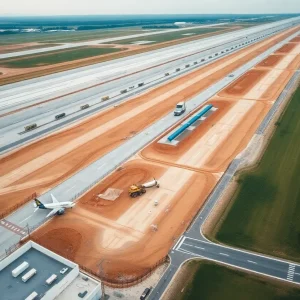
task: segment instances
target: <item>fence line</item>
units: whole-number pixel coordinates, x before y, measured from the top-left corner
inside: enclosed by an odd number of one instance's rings
[[[35,192],[29,196],[21,201],[10,207],[5,210],[0,215],[0,219],[6,218],[5,217],[19,208],[31,200],[32,200],[37,197],[37,193]]]

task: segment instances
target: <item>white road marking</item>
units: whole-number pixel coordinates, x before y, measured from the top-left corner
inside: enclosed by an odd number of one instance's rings
[[[293,281],[294,275],[294,273],[296,265],[292,264],[289,264],[289,266],[287,274],[287,278],[289,281]]]
[[[204,250],[205,250],[205,248],[196,246],[194,245],[189,244],[185,243],[183,244],[189,246],[199,249]]]
[[[205,250],[205,248],[201,247],[193,246],[198,249]]]
[[[73,186],[66,190],[66,192],[68,192],[74,188],[75,187],[77,186],[75,185],[73,185]]]
[[[179,249],[181,250],[177,250],[177,251],[188,254],[197,256],[198,257],[203,257],[201,255],[197,254],[194,253],[183,249]]]
[[[257,264],[256,262],[250,260],[246,260],[250,263]]]
[[[185,239],[185,238],[184,236],[178,245],[176,250],[178,250],[181,246]]]
[[[20,222],[20,224],[24,222],[33,216],[33,214],[31,215],[23,220],[23,221]]]
[[[104,163],[100,165],[97,169],[98,170],[102,168],[106,163]]]
[[[225,256],[230,256],[228,254],[222,253],[221,252],[218,254]]]
[[[173,250],[176,250],[176,248],[179,243],[182,239],[183,238],[185,237],[183,236],[181,236],[176,243],[173,248]]]

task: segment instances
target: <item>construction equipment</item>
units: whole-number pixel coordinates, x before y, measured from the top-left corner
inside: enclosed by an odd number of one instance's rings
[[[146,193],[146,188],[156,187],[159,188],[159,183],[155,178],[151,181],[140,185],[136,184],[134,184],[130,186],[128,192],[130,197],[135,198],[145,193]]]

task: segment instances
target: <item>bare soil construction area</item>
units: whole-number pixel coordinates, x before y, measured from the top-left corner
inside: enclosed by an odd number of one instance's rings
[[[281,70],[273,69],[271,70],[263,68],[254,68],[238,79],[235,82],[218,94],[219,96],[229,98],[234,98],[238,99],[242,98],[252,100],[259,100],[270,101],[276,98],[280,92],[280,87],[286,84],[291,76],[291,72],[287,70]]]
[[[288,43],[286,44],[275,52],[276,54],[279,53],[286,53],[284,54],[290,53],[296,46],[297,48],[297,44],[293,43]]]
[[[159,143],[153,143],[144,149],[141,154],[144,158],[162,162],[204,171],[217,173],[225,171],[229,164],[244,148],[253,135],[256,129],[269,110],[271,105],[270,103],[259,102],[246,100],[231,101],[221,98],[216,98],[209,101],[217,110],[198,126],[188,137],[181,141],[176,146]]]
[[[272,68],[279,69],[284,70],[282,69],[289,70],[296,70],[299,68],[300,64],[300,55],[294,54],[285,55],[281,54],[280,55],[276,54],[270,56],[263,61],[259,64],[258,63],[257,67],[266,68]]]
[[[99,273],[99,263],[105,278],[112,282],[121,282],[144,274],[156,263],[166,255],[167,251],[184,230],[203,203],[217,181],[213,175],[198,173],[173,167],[167,167],[153,163],[144,162],[140,159],[136,159],[124,164],[122,171],[116,171],[83,197],[77,207],[62,218],[56,218],[47,225],[43,227],[34,234],[34,239],[46,247],[51,249],[60,254],[71,259],[93,271]],[[130,198],[127,193],[128,187],[133,183],[141,183],[151,180],[153,176],[160,179],[161,188],[150,188],[144,196],[134,199]],[[97,195],[104,192],[108,187],[112,187],[124,190],[120,197],[114,201],[100,200]],[[158,205],[154,206],[154,201],[158,201]],[[158,229],[152,230],[153,224]]]
[[[252,74],[263,74],[241,93],[239,98],[214,97],[207,102],[219,109],[210,115],[187,137],[174,146],[158,144],[160,137],[137,155],[79,199],[77,207],[61,218],[55,218],[33,234],[34,240],[62,255],[72,259],[111,283],[120,283],[129,281],[148,272],[151,267],[166,256],[175,239],[182,233],[202,205],[209,194],[232,159],[246,147],[258,126],[276,98],[264,102],[264,92],[256,100],[248,100],[245,96],[257,89],[273,69],[258,73],[255,67]],[[134,183],[140,184],[152,179],[154,177],[160,181],[160,188],[148,188],[146,194],[134,199],[128,195],[128,187]],[[115,188],[123,191],[115,201],[109,201],[98,198],[109,188]],[[277,79],[272,81],[269,88],[283,89],[286,84],[283,80],[279,88]],[[287,70],[277,70],[278,79]],[[225,89],[232,89],[236,82]],[[287,72],[289,79],[293,72]]]
[[[268,57],[256,66],[265,67],[274,67],[285,57],[282,55],[271,55]]]
[[[296,37],[289,42],[291,42],[300,43],[300,36]]]

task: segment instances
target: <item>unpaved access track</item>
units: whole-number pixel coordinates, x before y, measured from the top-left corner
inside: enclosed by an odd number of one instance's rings
[[[218,109],[200,124],[188,137],[181,140],[176,146],[158,144],[162,136],[149,145],[138,154],[80,198],[75,209],[68,211],[64,217],[53,219],[34,233],[33,238],[39,243],[97,273],[110,282],[121,282],[131,280],[148,272],[150,267],[154,265],[167,254],[174,241],[186,228],[193,217],[202,205],[233,158],[245,148],[259,125],[293,73],[291,69],[277,69],[275,62],[273,67],[263,67],[258,65],[212,98],[208,102]],[[129,186],[133,183],[142,183],[154,177],[160,181],[160,188],[149,188],[146,194],[134,199],[130,198],[127,192]],[[116,201],[107,201],[99,198],[98,195],[105,192],[107,188],[116,188],[124,191]],[[300,50],[293,59],[298,61]],[[250,81],[249,74],[257,74]],[[258,87],[263,90],[258,93]],[[172,89],[180,86],[176,84]],[[158,201],[157,207],[154,201]]]

